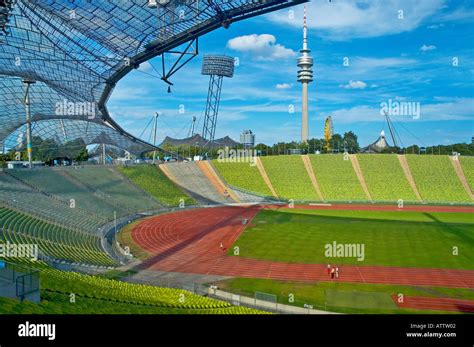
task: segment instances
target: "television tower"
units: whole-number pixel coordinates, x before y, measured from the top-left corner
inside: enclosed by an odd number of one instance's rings
[[[302,83],[302,118],[301,141],[303,143],[307,143],[309,137],[308,130],[308,84],[313,81],[313,72],[312,68],[313,64],[313,59],[310,55],[310,51],[307,46],[307,36],[306,13],[306,7],[304,7],[304,15],[303,38],[303,47],[300,51],[301,55],[298,59],[297,64],[300,69],[298,71],[298,81]]]

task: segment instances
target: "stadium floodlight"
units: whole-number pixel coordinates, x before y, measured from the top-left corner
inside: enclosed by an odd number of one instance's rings
[[[9,62],[0,66],[0,141],[8,152],[20,149],[17,139],[20,133],[26,134],[25,106],[23,102],[25,87],[22,81],[27,76],[37,81],[29,91],[29,99],[34,102],[31,118],[32,137],[58,147],[71,142],[78,141],[85,144],[105,144],[123,148],[138,156],[158,149],[150,143],[136,138],[120,126],[111,116],[107,108],[107,103],[117,83],[141,64],[164,53],[169,54],[176,60],[162,75],[164,82],[172,86],[171,78],[187,62],[198,54],[197,38],[221,27],[223,22],[232,23],[302,3],[308,0],[268,0],[264,1],[246,0],[204,1],[174,0],[106,1],[30,0],[0,0],[0,61]],[[79,113],[71,115],[58,112],[56,106],[58,102],[75,104],[88,103],[95,105],[95,118]],[[71,18],[71,8],[74,8],[75,18]],[[71,156],[75,152],[66,150]]]
[[[207,101],[206,105],[202,135],[203,138],[207,139],[210,146],[214,140],[221,93],[223,76],[224,77],[232,78],[234,71],[234,59],[235,58],[223,55],[207,55],[203,56],[202,74],[210,76]]]

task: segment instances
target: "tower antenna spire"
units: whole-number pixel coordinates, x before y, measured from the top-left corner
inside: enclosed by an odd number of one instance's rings
[[[297,64],[299,68],[298,73],[298,81],[302,83],[302,117],[301,140],[302,143],[307,143],[309,138],[308,123],[308,84],[313,81],[313,60],[310,54],[307,43],[307,22],[306,5],[304,8],[303,39],[303,46],[300,52],[301,54],[297,60]]]
[[[304,6],[304,18],[303,35],[303,50],[307,50],[307,19],[306,6]]]

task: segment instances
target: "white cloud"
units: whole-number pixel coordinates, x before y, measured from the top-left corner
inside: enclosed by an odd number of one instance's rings
[[[410,66],[417,63],[417,60],[413,59],[405,58],[392,57],[384,58],[357,57],[355,57],[353,63],[350,64],[357,68],[361,68],[367,70],[379,68],[400,67],[406,66]]]
[[[442,23],[438,24],[435,24],[427,26],[428,29],[436,29],[444,27],[444,24]]]
[[[462,7],[458,7],[454,11],[445,14],[440,17],[441,22],[442,21],[456,21],[471,20],[474,16],[474,10],[469,8]]]
[[[420,47],[420,49],[422,52],[426,52],[429,51],[437,49],[436,48],[436,46],[432,45],[428,45],[422,44],[424,45]]]
[[[366,88],[367,84],[365,82],[361,81],[354,81],[350,80],[348,84],[344,85],[340,85],[341,88],[350,89],[362,89]]]
[[[293,84],[286,83],[282,83],[280,84],[276,84],[276,88],[279,89],[288,89],[292,88]]]
[[[471,120],[472,110],[474,106],[474,98],[459,98],[449,102],[435,103],[428,104],[424,103],[420,103],[420,119],[415,120],[410,116],[392,116],[392,120],[396,122],[440,121],[448,121]],[[365,105],[331,111],[335,122],[348,124],[362,122],[383,122],[384,118],[380,114],[380,105],[377,104],[369,106]],[[407,100],[415,102],[417,100]]]
[[[308,25],[310,29],[317,29],[316,34],[332,40],[343,40],[362,37],[374,37],[399,33],[414,30],[426,19],[443,7],[444,0],[417,1],[409,0],[362,0],[360,1],[314,1],[307,4],[308,18]],[[303,11],[303,6],[293,8],[294,16],[288,16],[288,11],[279,11],[268,15],[269,19],[276,22],[283,23],[296,27],[302,27]],[[403,11],[403,19],[399,18],[399,11]]]
[[[296,56],[296,52],[291,49],[287,48],[280,44],[276,43],[276,40],[275,36],[268,34],[262,34],[260,35],[254,34],[236,37],[229,40],[226,47],[239,52],[250,53],[258,60],[271,60],[284,59]]]
[[[150,63],[151,62],[146,61],[142,63],[141,63],[139,68],[138,69],[139,71],[148,72],[152,70],[153,69]]]

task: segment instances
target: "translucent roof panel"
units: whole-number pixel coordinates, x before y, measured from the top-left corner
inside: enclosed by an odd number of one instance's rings
[[[130,135],[113,120],[108,113],[106,103],[117,82],[140,64],[148,60],[210,31],[239,20],[300,3],[307,0],[232,0],[210,1],[180,0],[156,1],[163,4],[153,8],[148,6],[148,0],[16,0],[8,11],[6,31],[0,30],[0,141],[4,146],[23,129],[26,121],[24,101],[26,80],[35,82],[29,89],[32,121],[39,136],[61,139],[65,132],[69,139],[76,135],[88,144],[99,141],[120,147],[136,154],[152,150],[154,146]],[[90,133],[80,133],[86,128]],[[6,2],[0,2],[2,8]]]

